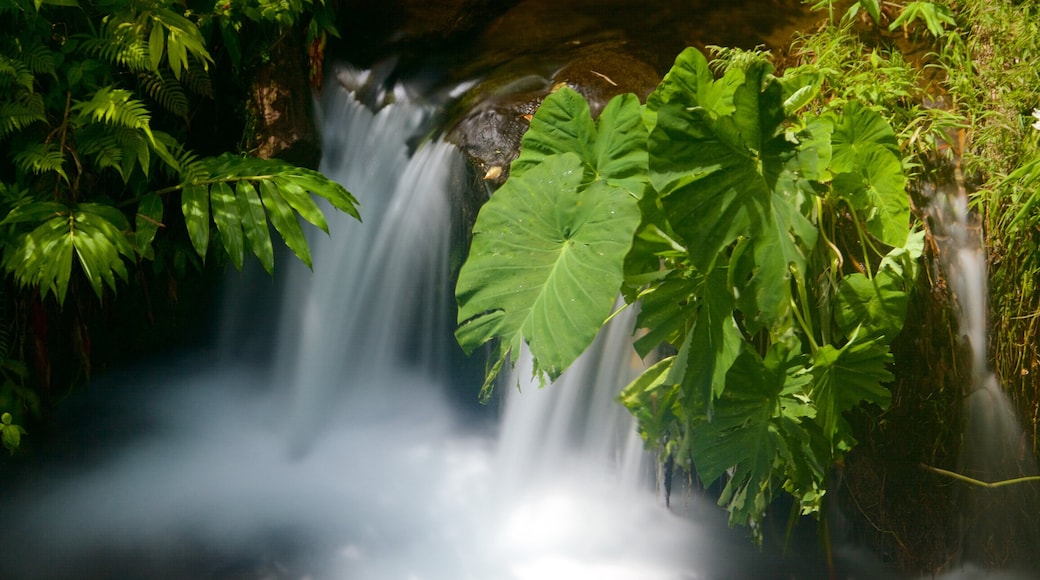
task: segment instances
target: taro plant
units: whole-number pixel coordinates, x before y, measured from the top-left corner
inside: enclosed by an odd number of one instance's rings
[[[456,292],[459,307],[457,339],[466,352],[494,344],[482,396],[487,397],[501,368],[527,343],[540,378],[554,380],[579,356],[610,317],[618,293],[638,309],[636,349],[651,365],[621,393],[620,400],[636,417],[643,438],[662,458],[695,472],[704,483],[724,482],[720,503],[729,510],[731,523],[757,525],[780,488],[795,496],[803,514],[818,514],[826,490],[828,467],[855,443],[843,413],[861,404],[887,406],[891,342],[901,330],[923,237],[912,230],[903,166],[893,130],[880,115],[855,101],[819,113],[803,110],[818,92],[822,75],[806,67],[778,78],[762,53],[729,50],[716,79],[702,53],[688,48],[643,106],[633,94],[614,98],[595,121],[584,98],[565,87],[548,96],[532,119],[509,178],[477,215],[469,257],[461,269]]]

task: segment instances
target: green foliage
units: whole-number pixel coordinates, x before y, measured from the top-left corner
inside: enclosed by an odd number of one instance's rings
[[[489,373],[483,391],[485,398],[498,369],[509,355],[520,353],[521,341],[526,341],[539,364],[536,369],[554,379],[587,348],[609,313],[623,279],[623,261],[641,217],[635,199],[626,191],[599,180],[579,190],[584,176],[581,159],[572,153],[549,156],[540,164],[513,176],[482,209],[473,230],[472,258],[465,263],[458,280],[461,325],[456,334],[467,353],[495,337],[501,339],[494,355],[496,372]]]
[[[16,451],[20,444],[21,436],[27,433],[25,429],[14,423],[11,414],[5,412],[0,417],[0,437],[5,448],[12,454]]]
[[[310,266],[309,250],[297,216],[328,232],[324,216],[311,196],[323,197],[338,209],[358,217],[355,200],[345,189],[318,173],[279,161],[254,159],[230,153],[199,159],[186,145],[185,122],[197,106],[196,99],[210,94],[209,71],[214,62],[206,35],[225,15],[196,13],[168,0],[137,2],[110,0],[81,5],[72,1],[33,2],[10,0],[0,5],[4,20],[0,27],[0,142],[6,158],[0,177],[6,194],[0,202],[0,239],[3,243],[3,268],[18,283],[64,302],[74,278],[81,275],[100,299],[106,287],[114,291],[140,260],[156,260],[157,240],[189,245],[202,260],[213,250],[240,269],[248,249],[270,273],[275,262],[268,221],[297,256]],[[287,25],[308,15],[312,2],[277,3],[276,18],[266,9],[255,15]],[[169,208],[180,206],[183,221]]]
[[[460,328],[455,336],[467,352],[494,339],[500,340],[488,382],[523,340],[530,344],[537,374],[554,379],[589,343],[610,314],[610,304],[620,286],[627,301],[639,305],[637,352],[644,356],[671,352],[625,389],[620,400],[634,413],[646,442],[708,482],[726,479],[720,501],[731,513],[731,522],[757,525],[779,487],[795,495],[804,514],[817,513],[826,490],[827,467],[855,442],[842,414],[862,403],[887,406],[891,341],[901,329],[921,247],[921,235],[910,233],[911,218],[896,134],[880,115],[854,101],[818,112],[800,111],[819,91],[823,76],[805,68],[777,78],[764,54],[724,49],[716,77],[702,53],[688,48],[641,110],[631,95],[614,98],[595,123],[579,95],[565,88],[547,97],[532,122],[508,181],[479,213],[473,245],[457,286]],[[563,261],[573,222],[569,215],[604,213],[594,237],[581,241],[588,253],[581,268]],[[628,208],[623,210],[601,200],[605,192]]]

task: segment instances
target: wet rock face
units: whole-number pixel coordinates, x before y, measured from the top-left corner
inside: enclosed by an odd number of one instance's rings
[[[444,129],[446,139],[460,147],[470,159],[476,173],[493,189],[506,181],[510,162],[516,158],[531,116],[554,87],[565,84],[585,96],[595,117],[615,95],[632,92],[642,99],[653,90],[678,53],[686,47],[713,44],[750,47],[783,43],[806,10],[801,0],[735,0],[725,3],[691,0],[646,3],[630,0],[393,0],[377,3],[361,0],[341,0],[341,27],[354,45],[347,57],[358,66],[369,67],[388,57],[394,59],[396,70],[385,79],[421,77],[424,83],[449,85],[473,83],[448,114]]]
[[[461,148],[479,173],[494,187],[501,185],[508,176],[510,163],[518,156],[522,137],[528,128],[530,119],[546,96],[557,87],[566,85],[581,93],[589,102],[592,115],[596,117],[612,97],[631,92],[644,99],[660,81],[660,77],[650,65],[624,52],[623,47],[593,45],[589,47],[576,47],[557,69],[547,75],[529,74],[519,79],[508,81],[509,68],[501,69],[470,90],[453,125],[447,131],[447,139]]]

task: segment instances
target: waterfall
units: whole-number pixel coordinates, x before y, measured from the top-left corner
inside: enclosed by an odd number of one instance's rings
[[[544,388],[525,382],[531,367],[523,359],[502,391],[501,421],[465,421],[446,395],[452,382],[451,192],[464,161],[454,147],[424,137],[434,110],[398,86],[375,112],[334,82],[321,102],[324,148],[323,171],[359,196],[364,224],[327,210],[331,235],[311,231],[314,272],[282,255],[276,282],[249,273],[230,273],[218,353],[186,353],[103,380],[92,390],[109,394],[104,413],[77,413],[73,420],[84,435],[115,429],[117,441],[83,464],[43,469],[0,503],[0,519],[9,533],[0,542],[0,578],[297,578],[367,580],[672,580],[745,577],[763,563],[750,546],[726,528],[723,512],[693,496],[684,501],[683,517],[665,509],[646,472],[651,468],[628,415],[615,400],[620,388],[641,368],[630,342],[633,317],[621,315],[558,383]],[[341,69],[344,84],[364,83],[364,72]],[[468,389],[475,400],[479,383]]]
[[[965,423],[959,470],[962,474],[983,482],[998,482],[1038,474],[1037,465],[1011,402],[987,363],[988,309],[986,256],[981,228],[970,211],[967,194],[961,180],[957,178],[932,192],[935,235],[941,239],[941,257],[959,313],[960,330],[970,357],[969,383],[965,387]],[[970,486],[963,490],[961,497],[961,538],[960,559],[967,564],[996,563],[1011,568],[1032,567],[1038,563],[1033,551],[1040,541],[1040,533],[1035,516],[1040,507],[1037,484],[1027,483],[992,489]]]

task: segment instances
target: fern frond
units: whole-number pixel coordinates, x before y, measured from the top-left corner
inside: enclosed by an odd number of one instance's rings
[[[183,118],[187,117],[189,110],[189,102],[183,87],[175,80],[159,72],[157,73],[139,73],[139,79],[140,85],[145,92],[169,112]]]
[[[91,124],[76,132],[80,157],[91,161],[98,170],[115,169],[120,175],[124,182],[128,180],[136,165],[140,165],[142,172],[147,176],[149,172],[151,157],[151,141],[140,131],[117,125]]]
[[[19,86],[28,91],[33,92],[35,77],[27,64],[20,59],[13,58],[4,54],[0,54],[0,88],[9,87],[13,85]]]
[[[52,143],[33,142],[25,145],[15,154],[13,159],[17,167],[24,172],[38,175],[47,172],[55,172],[68,182],[68,177],[64,169],[65,155]]]
[[[133,72],[143,72],[150,69],[150,60],[147,42],[139,37],[128,27],[109,26],[102,29],[101,35],[86,35],[80,36],[82,49],[88,54],[99,58],[111,64],[122,66]]]
[[[74,122],[76,126],[84,126],[90,123],[106,123],[143,131],[150,140],[154,140],[150,126],[150,113],[145,103],[132,97],[130,91],[123,89],[117,89],[110,87],[103,87],[97,91],[89,101],[78,101],[71,109],[77,114]]]
[[[23,129],[37,122],[46,120],[42,98],[39,94],[34,94],[22,102],[12,101],[0,102],[0,141],[10,134]]]
[[[23,60],[32,73],[38,75],[45,74],[56,78],[56,70],[55,53],[43,44],[38,42],[23,50]]]
[[[213,96],[212,82],[207,71],[195,67],[191,67],[186,70],[182,76],[181,81],[190,92],[196,95],[212,98]]]

